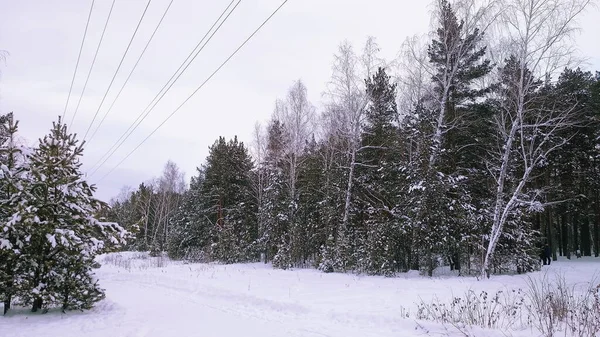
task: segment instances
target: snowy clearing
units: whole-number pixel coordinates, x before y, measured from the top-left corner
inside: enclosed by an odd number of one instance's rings
[[[526,288],[527,276],[495,276],[488,280],[478,281],[474,278],[446,276],[427,278],[411,273],[389,278],[344,274],[327,274],[312,270],[280,271],[262,263],[238,265],[188,264],[169,261],[165,258],[152,258],[140,253],[119,253],[99,257],[103,265],[97,272],[102,287],[106,289],[107,297],[92,310],[85,313],[52,311],[46,314],[32,314],[27,310],[14,310],[6,317],[0,318],[0,336],[123,337],[207,336],[427,336],[465,336],[452,327],[427,321],[417,321],[414,317],[419,300],[430,301],[434,296],[443,301],[462,294],[467,290],[495,292],[502,289]],[[600,260],[589,258],[570,260],[561,260],[530,276],[540,278],[545,273],[562,273],[570,285],[587,282],[600,274]],[[468,327],[471,336],[539,336],[539,332],[529,329],[507,332]]]

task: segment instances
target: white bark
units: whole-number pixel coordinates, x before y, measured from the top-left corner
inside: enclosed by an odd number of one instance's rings
[[[315,108],[308,99],[307,93],[307,89],[301,81],[297,81],[289,90],[285,101],[276,101],[275,118],[282,122],[285,134],[285,159],[289,169],[288,176],[288,185],[291,201],[295,202],[297,195],[297,190],[298,170],[302,162],[302,155],[305,148],[306,144],[314,133]]]
[[[520,65],[517,83],[513,84],[514,88],[506,91],[502,101],[506,103],[496,122],[500,143],[488,165],[496,181],[496,192],[491,229],[481,271],[482,277],[489,276],[489,270],[496,248],[509,216],[522,206],[521,197],[525,193],[533,171],[550,153],[560,148],[566,141],[550,144],[549,140],[560,131],[573,125],[572,116],[573,106],[560,111],[556,110],[540,111],[532,108],[528,99],[535,89],[534,83],[537,79],[555,74],[558,70],[572,62],[573,48],[568,44],[569,39],[576,30],[576,18],[592,1],[586,0],[503,0],[502,5],[503,10],[497,31],[503,33],[496,39],[507,42],[501,47],[515,57]],[[520,165],[524,171],[518,176],[512,176],[510,168],[515,165]],[[504,53],[498,52],[494,54],[506,57]],[[527,77],[527,70],[533,75]],[[510,179],[512,184],[506,183]]]
[[[480,40],[475,40],[470,43],[466,43],[466,37],[472,34],[478,29],[480,33],[484,33],[489,24],[481,21],[490,18],[490,14],[495,8],[495,2],[483,2],[471,0],[464,0],[453,3],[452,7],[459,21],[462,20],[463,26],[458,39],[453,39],[451,35],[436,36],[444,46],[447,51],[445,61],[445,65],[441,73],[436,73],[432,72],[432,76],[439,85],[438,91],[434,96],[438,105],[436,110],[437,114],[436,122],[432,139],[432,146],[429,161],[429,170],[434,167],[439,157],[444,135],[453,126],[448,124],[446,116],[446,107],[449,97],[451,89],[455,81],[461,66],[460,61],[477,45],[482,41]],[[438,22],[441,20],[440,16],[442,13],[441,1],[438,1],[436,10]],[[442,31],[449,33],[447,29]]]
[[[264,161],[266,157],[267,147],[267,141],[262,126],[256,122],[253,135],[252,150],[256,164],[256,176],[253,180],[253,186],[254,196],[257,204],[258,214],[259,238],[264,234],[264,213],[262,212],[264,201],[264,193],[267,183],[267,179],[265,171],[263,168]]]
[[[165,165],[161,177],[155,180],[152,184],[156,193],[151,203],[154,208],[152,243],[155,247],[158,242],[158,234],[162,232],[163,238],[165,241],[169,234],[169,220],[171,216],[176,210],[179,205],[181,197],[185,191],[186,186],[184,178],[184,174],[174,162],[168,161]],[[164,243],[164,240],[159,243]]]
[[[393,62],[398,72],[396,80],[399,86],[399,123],[405,115],[413,112],[418,102],[425,103],[426,107],[436,112],[432,127],[431,142],[428,165],[429,170],[434,167],[439,157],[445,134],[454,127],[453,122],[447,120],[446,107],[452,87],[460,69],[460,62],[474,46],[466,43],[463,40],[477,30],[481,33],[485,33],[490,25],[496,20],[500,6],[498,0],[458,0],[451,3],[453,9],[459,21],[464,23],[458,39],[452,39],[450,35],[440,37],[436,33],[439,27],[442,13],[442,1],[436,1],[431,23],[432,31],[428,36],[413,37],[406,40],[397,59]],[[444,67],[441,72],[430,63],[428,52],[428,46],[432,39],[440,40],[447,51]],[[482,40],[478,40],[471,43],[480,44]],[[435,85],[431,84],[430,79],[434,79]]]
[[[361,149],[360,142],[367,98],[364,79],[369,78],[374,74],[377,68],[385,64],[378,56],[379,48],[374,39],[370,36],[367,40],[363,49],[363,54],[359,57],[355,54],[351,45],[346,41],[339,46],[338,53],[334,57],[333,72],[327,94],[330,100],[330,105],[328,112],[330,133],[347,141],[347,148],[343,149],[348,159],[347,165],[348,173],[347,183],[345,191],[345,199],[344,210],[340,227],[338,231],[343,232],[348,226],[353,189],[357,154]]]

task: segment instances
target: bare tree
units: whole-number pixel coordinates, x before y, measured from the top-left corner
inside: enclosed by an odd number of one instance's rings
[[[552,141],[558,133],[573,125],[573,113],[575,106],[557,108],[554,104],[540,109],[540,96],[536,93],[540,78],[548,78],[558,70],[572,62],[573,50],[570,39],[577,28],[576,19],[592,1],[588,0],[503,0],[501,18],[497,31],[502,31],[503,49],[510,51],[511,58],[502,70],[505,84],[500,92],[501,109],[495,121],[499,143],[497,149],[491,151],[491,158],[487,164],[495,182],[495,199],[492,211],[493,218],[481,271],[482,276],[489,276],[489,267],[499,240],[503,233],[505,225],[510,217],[515,215],[520,207],[529,206],[543,207],[539,202],[536,191],[526,191],[527,184],[531,181],[533,172],[550,153],[560,148],[567,140]],[[516,165],[520,167],[520,173],[515,173],[513,169]]]
[[[127,185],[121,187],[119,193],[116,197],[111,200],[112,203],[119,202],[124,202],[131,199],[131,197],[134,191],[132,187]]]
[[[427,46],[428,40],[426,40],[427,36],[415,36],[407,39],[402,45],[400,52],[392,63],[392,65],[396,73],[395,78],[398,88],[397,100],[399,112],[398,123],[402,122],[403,118],[413,112],[416,106],[426,97],[432,97],[433,93],[433,88],[430,80],[432,71],[428,61]]]
[[[328,111],[331,121],[331,126],[335,128],[334,133],[343,138],[347,147],[345,151],[348,157],[348,176],[345,194],[345,203],[342,221],[338,233],[343,233],[348,224],[352,195],[356,162],[356,156],[360,146],[361,127],[364,116],[364,109],[367,102],[366,92],[359,71],[359,59],[348,42],[346,42],[340,45],[339,49],[334,61],[332,78],[330,83],[329,94],[331,101]],[[368,62],[373,58],[369,56],[363,59]],[[374,49],[372,45],[368,49]]]
[[[289,90],[285,101],[281,100],[277,100],[274,115],[276,119],[283,123],[286,138],[285,143],[286,147],[285,152],[285,160],[289,170],[288,183],[289,191],[291,200],[295,200],[297,196],[297,191],[298,169],[302,163],[302,154],[307,143],[314,134],[315,108],[308,99],[306,86],[298,79]]]
[[[169,161],[165,164],[161,178],[156,179],[153,184],[156,191],[156,199],[154,203],[154,221],[152,243],[152,250],[161,250],[165,241],[169,234],[169,220],[173,213],[179,205],[182,196],[185,191],[185,185],[184,174],[174,162]]]
[[[364,80],[371,77],[378,67],[384,66],[384,62],[378,55],[380,49],[373,37],[369,37],[365,44],[362,55],[357,55],[349,42],[343,42],[338,49],[338,53],[334,55],[334,62],[332,68],[332,76],[326,94],[329,101],[324,117],[328,131],[329,136],[335,139],[339,139],[344,148],[336,149],[345,154],[347,159],[346,169],[348,170],[347,183],[345,187],[344,210],[338,231],[338,235],[344,234],[348,225],[355,177],[355,171],[357,164],[357,154],[362,150],[361,141],[362,126],[365,116],[364,112],[368,101]]]
[[[2,62],[6,62],[7,57],[11,54],[7,53],[9,52],[5,50],[0,50],[0,61]]]
[[[261,124],[257,122],[254,128],[252,145],[251,150],[256,163],[255,167],[253,183],[253,190],[254,196],[258,210],[257,217],[259,229],[259,236],[262,236],[264,232],[264,212],[262,211],[264,204],[264,192],[267,186],[268,181],[267,172],[263,167],[267,152],[267,141],[264,129]]]
[[[152,211],[152,207],[154,196],[154,188],[153,183],[149,182],[142,185],[143,189],[138,190],[138,197],[137,195],[135,206],[137,210],[141,215],[143,224],[144,234],[143,242],[144,242],[143,248],[147,250],[150,244],[149,238],[150,224],[150,220]]]

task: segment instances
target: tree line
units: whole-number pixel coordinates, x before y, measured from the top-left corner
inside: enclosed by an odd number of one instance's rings
[[[168,163],[162,178],[117,198],[103,216],[138,232],[130,248],[167,252],[171,258],[229,263],[252,261],[271,262],[275,268],[314,267],[327,272],[355,271],[384,276],[416,269],[430,276],[441,265],[459,273],[487,276],[494,273],[525,272],[538,269],[541,246],[549,243],[555,256],[600,255],[599,137],[600,75],[570,66],[573,54],[568,42],[576,28],[576,19],[590,1],[554,1],[510,0],[484,2],[437,0],[433,11],[435,26],[426,38],[407,39],[397,60],[390,62],[381,59],[375,39],[369,38],[358,54],[347,41],[335,53],[331,79],[327,86],[325,108],[318,114],[301,80],[293,83],[284,99],[277,100],[271,120],[265,128],[257,126],[251,149],[238,139],[218,138],[186,189],[176,165]]]

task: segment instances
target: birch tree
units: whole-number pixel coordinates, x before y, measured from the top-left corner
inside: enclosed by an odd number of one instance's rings
[[[280,100],[276,102],[275,117],[283,124],[286,140],[285,158],[288,168],[288,184],[290,200],[293,204],[296,200],[297,194],[296,188],[298,177],[298,169],[302,162],[302,154],[308,141],[314,132],[315,108],[308,99],[307,89],[303,82],[298,79],[290,88],[285,101]]]
[[[539,91],[540,78],[548,79],[562,67],[573,61],[573,49],[570,38],[577,29],[577,18],[591,2],[590,0],[504,0],[502,4],[503,10],[498,30],[502,31],[503,48],[510,51],[511,55],[506,61],[499,74],[502,84],[498,91],[500,106],[495,122],[499,143],[496,149],[490,151],[491,158],[487,164],[495,183],[495,199],[493,203],[491,227],[487,238],[487,246],[481,268],[481,276],[489,276],[489,270],[499,241],[503,234],[507,222],[519,214],[519,209],[526,207],[537,209],[543,208],[538,191],[527,188],[535,170],[541,166],[548,155],[557,150],[566,143],[566,139],[556,140],[555,135],[574,125],[573,114],[577,103],[567,107],[559,107],[546,99]],[[514,170],[516,166],[521,170]]]
[[[258,237],[262,238],[265,232],[265,214],[264,210],[265,196],[265,191],[267,184],[268,172],[265,167],[265,161],[267,154],[267,138],[264,129],[261,124],[257,122],[254,127],[251,151],[256,164],[252,174],[252,189],[257,208]],[[263,250],[262,254],[265,255],[261,258],[266,259],[266,256]]]
[[[7,55],[8,57],[9,55],[8,51],[4,50],[0,50],[0,62],[6,62]],[[1,71],[0,74],[1,76]]]
[[[163,171],[162,176],[154,182],[156,192],[156,197],[154,205],[154,223],[152,239],[152,252],[156,253],[163,250],[165,241],[169,234],[169,220],[177,208],[179,204],[182,195],[185,190],[185,185],[184,174],[174,162],[168,161],[165,165]]]
[[[347,231],[352,203],[356,166],[360,164],[357,161],[357,154],[364,148],[361,144],[362,126],[365,119],[365,108],[368,102],[364,79],[370,79],[375,70],[384,63],[378,56],[380,49],[373,37],[369,37],[364,46],[362,55],[357,55],[354,51],[352,46],[347,42],[342,43],[338,48],[338,53],[334,55],[334,63],[332,67],[332,75],[326,94],[330,101],[327,112],[327,119],[331,135],[341,140],[344,148],[340,149],[347,159],[343,166],[347,169],[343,213],[339,228],[337,228],[336,249],[338,255],[347,243]],[[346,260],[338,256],[339,261]],[[342,269],[346,268],[342,265]]]

